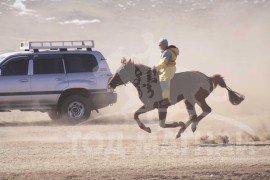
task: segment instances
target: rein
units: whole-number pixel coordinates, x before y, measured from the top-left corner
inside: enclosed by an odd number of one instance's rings
[[[134,83],[134,81],[142,77],[144,77],[148,75],[149,74],[145,74],[137,77],[133,80],[132,81],[130,80],[126,83],[121,84],[125,86],[130,83]],[[120,84],[120,86],[121,86],[121,85]]]
[[[147,72],[146,74],[138,76],[136,76],[136,78],[132,80],[130,80],[129,81],[125,83],[124,83],[122,80],[123,84],[121,84],[125,86],[130,83],[134,84],[134,80],[135,81],[141,78],[149,75]],[[151,70],[151,74],[155,76],[156,76],[157,73],[155,73],[152,71]],[[130,79],[130,75],[129,78]],[[121,86],[120,84],[119,86]]]

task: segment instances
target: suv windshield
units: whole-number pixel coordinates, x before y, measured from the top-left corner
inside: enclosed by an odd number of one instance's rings
[[[0,54],[0,63],[9,55],[2,54],[1,56]]]

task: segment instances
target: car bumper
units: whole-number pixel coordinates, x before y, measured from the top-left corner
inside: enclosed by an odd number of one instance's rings
[[[98,109],[103,108],[109,105],[113,104],[117,102],[117,94],[112,92],[107,92],[105,93],[97,93],[91,94],[91,103],[93,107],[93,109]]]

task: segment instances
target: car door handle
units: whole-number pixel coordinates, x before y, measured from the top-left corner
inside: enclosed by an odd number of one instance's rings
[[[19,80],[21,83],[25,83],[29,81],[28,79],[21,79]]]
[[[66,79],[62,78],[56,78],[56,81],[64,81]]]

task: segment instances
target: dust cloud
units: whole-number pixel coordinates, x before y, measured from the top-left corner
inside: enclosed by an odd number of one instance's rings
[[[240,130],[239,124],[245,125],[254,132],[250,134],[263,133],[262,137],[269,139],[270,102],[269,70],[270,64],[270,2],[266,0],[208,0],[204,1],[186,0],[163,1],[159,0],[144,1],[140,0],[134,1],[110,1],[106,0],[100,1],[88,1],[78,0],[75,5],[73,0],[57,1],[24,1],[20,6],[12,1],[2,1],[0,8],[0,21],[2,25],[0,29],[0,48],[1,52],[18,50],[19,41],[34,40],[67,40],[94,39],[96,43],[96,50],[100,50],[107,59],[113,74],[120,65],[120,59],[124,56],[133,60],[138,63],[142,63],[151,67],[158,62],[160,52],[156,42],[162,37],[168,38],[170,44],[178,46],[180,50],[180,55],[177,61],[177,71],[198,70],[210,76],[214,74],[220,74],[225,77],[228,86],[246,96],[245,102],[238,106],[234,106],[229,103],[226,89],[217,88],[207,100],[214,111],[200,123],[198,130],[205,129],[209,131],[219,129],[234,128],[236,132]],[[133,114],[141,104],[137,97],[137,91],[129,84],[125,86],[117,88],[118,98],[117,104],[101,110],[100,114],[93,113],[92,119],[87,123],[133,123]],[[1,113],[0,121],[9,122],[48,121],[47,114],[13,112],[11,113]],[[188,116],[182,102],[168,110],[168,121],[186,121]],[[144,122],[152,123],[157,121],[157,110],[141,116]]]

